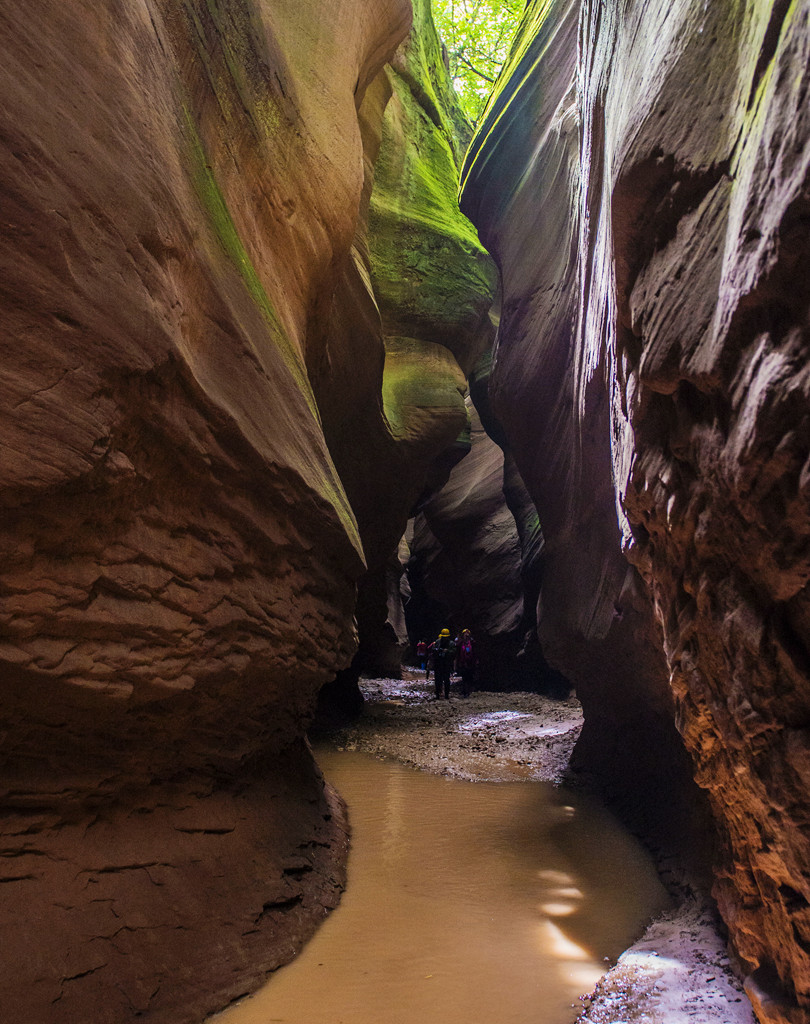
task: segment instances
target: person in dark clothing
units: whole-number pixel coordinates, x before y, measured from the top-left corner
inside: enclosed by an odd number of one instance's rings
[[[450,635],[449,629],[444,628],[433,645],[433,653],[436,699],[440,699],[443,693],[445,699],[449,699],[450,685],[450,676],[455,657],[456,646]]]
[[[472,691],[477,659],[475,653],[473,639],[469,629],[464,629],[461,634],[456,640],[456,655],[457,671],[461,674],[462,684],[462,696],[469,696]]]

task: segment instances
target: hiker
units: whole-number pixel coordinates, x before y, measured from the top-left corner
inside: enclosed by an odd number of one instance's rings
[[[472,691],[477,660],[474,649],[474,643],[470,629],[464,628],[456,641],[456,669],[460,673],[462,681],[462,696],[469,696]]]
[[[416,648],[417,660],[419,666],[422,670],[426,670],[429,674],[429,669],[427,668],[428,650],[427,644],[424,640],[420,640],[417,644]]]
[[[456,647],[454,642],[451,638],[449,629],[443,628],[432,646],[433,652],[436,699],[440,699],[444,690],[444,699],[449,699],[450,687],[450,676],[455,656]]]

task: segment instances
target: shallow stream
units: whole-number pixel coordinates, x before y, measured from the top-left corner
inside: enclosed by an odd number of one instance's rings
[[[340,905],[293,963],[275,973],[263,989],[212,1020],[219,1024],[569,1024],[576,1016],[579,995],[590,990],[606,968],[605,958],[616,958],[639,934],[648,920],[668,903],[648,856],[608,813],[592,803],[549,784],[537,782],[475,783],[440,777],[355,752],[321,750],[316,754],[327,778],[347,800],[353,833],[347,890]]]

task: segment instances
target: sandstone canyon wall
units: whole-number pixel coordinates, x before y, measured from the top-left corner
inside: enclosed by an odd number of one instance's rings
[[[714,891],[747,977],[747,990],[762,1021],[806,1021],[810,1008],[810,822],[808,811],[810,699],[810,375],[808,371],[808,249],[810,245],[810,3],[532,0],[504,76],[466,160],[462,204],[501,267],[504,297],[490,396],[541,518],[545,535],[539,629],[550,658],[577,682],[587,714],[579,760],[630,777],[617,745],[653,753],[677,759],[666,719],[673,716],[710,803],[721,844]]]
[[[346,838],[339,803],[325,788],[303,740],[319,688],[349,662],[356,647],[356,582],[396,539],[433,463],[464,429],[463,374],[456,362],[489,302],[492,268],[453,204],[454,232],[474,268],[432,335],[412,307],[399,323],[396,299],[377,302],[370,276],[365,221],[380,143],[406,115],[424,121],[420,144],[444,149],[455,176],[450,120],[407,64],[411,43],[386,71],[414,16],[408,0],[360,0],[328,6],[305,0],[43,2],[29,8],[0,2],[3,107],[0,116],[2,371],[0,382],[0,715],[1,814],[0,1002],[6,1015],[22,1021],[194,1021],[243,992],[290,955],[340,893]],[[368,429],[379,448],[356,472],[356,432]],[[383,509],[372,515],[366,490],[380,478]],[[456,177],[435,198],[437,222]]]
[[[464,401],[467,372],[493,338],[489,313],[495,286],[496,270],[469,222],[459,211],[457,199],[462,146],[470,131],[452,91],[430,14],[430,0],[415,2],[413,30],[369,91],[360,116],[365,127],[367,164],[365,190],[352,259],[335,301],[343,307],[332,319],[331,332],[313,379],[324,421],[326,437],[357,517],[368,567],[361,582],[357,613],[360,649],[347,682],[350,694],[358,671],[399,674],[402,645],[387,615],[388,580],[409,515],[422,498],[441,486],[451,469],[470,449],[469,420]]]
[[[411,633],[418,638],[435,639],[439,629],[448,624],[454,634],[469,627],[475,639],[478,664],[476,684],[481,689],[539,688],[547,683],[536,642],[535,609],[537,598],[536,568],[543,543],[537,513],[522,484],[513,462],[489,436],[469,398],[471,417],[471,452],[453,468],[446,485],[423,505],[408,536],[410,599],[406,607]]]
[[[499,261],[503,290],[498,340],[488,377],[488,427],[514,459],[538,511],[545,546],[539,559],[540,595],[537,619],[538,637],[546,658],[575,685],[585,711],[585,723],[574,762],[611,801],[622,801],[624,813],[648,831],[656,827],[655,809],[669,805],[686,826],[692,810],[682,801],[687,765],[673,722],[673,704],[651,606],[640,579],[622,556],[611,473],[609,404],[598,373],[575,394],[579,355],[573,342],[577,303],[576,187],[578,159],[578,119],[572,83],[576,73],[579,5],[529,6],[504,76],[471,148],[463,173],[462,207],[478,224],[482,239]]]

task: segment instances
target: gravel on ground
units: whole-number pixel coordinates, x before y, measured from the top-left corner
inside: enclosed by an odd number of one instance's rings
[[[449,699],[435,699],[433,681],[414,671],[402,679],[362,679],[361,687],[365,700],[363,717],[331,737],[339,746],[393,759],[430,772],[473,781],[503,781],[523,779],[560,782],[583,722],[581,704],[574,698],[555,700],[535,693],[474,691],[469,697],[461,696],[459,683],[454,679]]]

